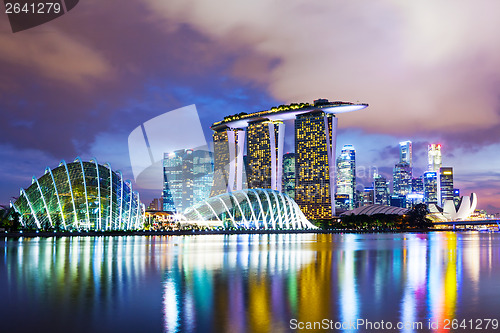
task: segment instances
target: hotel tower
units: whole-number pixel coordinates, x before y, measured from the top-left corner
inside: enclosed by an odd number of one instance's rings
[[[212,125],[214,145],[214,181],[211,196],[242,189],[247,179],[247,188],[264,188],[282,191],[283,165],[285,130],[284,120],[295,120],[295,200],[307,218],[315,219],[322,218],[329,218],[335,215],[335,205],[336,179],[335,154],[337,122],[335,114],[359,110],[369,105],[337,101],[331,102],[325,99],[317,99],[313,104],[305,103],[293,103],[250,114],[242,113],[226,117]],[[246,166],[244,160],[245,144],[246,142]]]

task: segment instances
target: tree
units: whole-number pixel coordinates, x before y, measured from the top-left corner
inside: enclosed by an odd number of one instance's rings
[[[2,209],[0,211],[0,228],[4,228],[10,231],[12,231],[19,230],[21,226],[20,220],[20,216],[14,209],[10,207],[8,208],[2,205]]]
[[[418,204],[406,214],[406,218],[409,228],[420,228],[427,229],[432,226],[432,221],[426,217],[429,212],[428,207],[424,204]]]

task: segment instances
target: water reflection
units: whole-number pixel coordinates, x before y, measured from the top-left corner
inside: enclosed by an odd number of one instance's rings
[[[0,298],[10,300],[0,305],[0,311],[17,324],[7,324],[6,328],[24,331],[49,327],[54,331],[110,331],[125,330],[183,332],[289,332],[292,318],[304,325],[326,319],[342,324],[362,319],[366,322],[421,323],[422,327],[409,325],[391,331],[412,332],[445,332],[444,321],[448,319],[498,318],[498,307],[500,296],[500,235],[472,233],[430,233],[426,234],[264,235],[209,235],[174,237],[88,237],[6,240],[1,245],[0,283],[8,288],[0,291]],[[343,332],[369,332],[365,326],[344,325]],[[30,314],[31,321],[21,320],[26,313]],[[428,328],[430,322],[439,324],[433,329]]]

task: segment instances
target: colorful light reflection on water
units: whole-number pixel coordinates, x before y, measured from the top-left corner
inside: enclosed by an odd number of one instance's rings
[[[328,319],[337,322],[354,322],[358,319],[374,322],[422,323],[422,329],[408,327],[384,331],[419,332],[451,332],[442,327],[446,319],[500,319],[500,233],[446,233],[422,234],[354,234],[228,235],[41,238],[0,240],[0,314],[2,331],[103,332],[155,331],[180,332],[289,332],[291,319],[306,323]],[[346,327],[345,332],[369,332],[361,326],[358,330]],[[439,323],[439,328],[428,329],[429,322]],[[483,326],[482,332],[495,332]],[[458,328],[457,332],[472,332]]]

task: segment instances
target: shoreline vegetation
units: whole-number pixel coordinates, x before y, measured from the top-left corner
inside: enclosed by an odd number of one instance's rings
[[[426,205],[417,205],[405,215],[348,215],[337,218],[310,221],[318,227],[318,229],[238,229],[234,228],[222,229],[202,229],[194,227],[173,230],[166,229],[152,230],[151,226],[147,224],[143,230],[111,230],[107,231],[99,230],[64,231],[57,228],[42,230],[22,229],[17,215],[9,218],[4,214],[0,228],[0,237],[16,238],[25,237],[69,237],[92,236],[175,236],[198,235],[222,235],[245,234],[300,234],[307,233],[326,234],[349,233],[406,233],[438,231],[468,231],[469,229],[458,229],[451,228],[433,229],[433,223],[425,217],[428,213]]]

